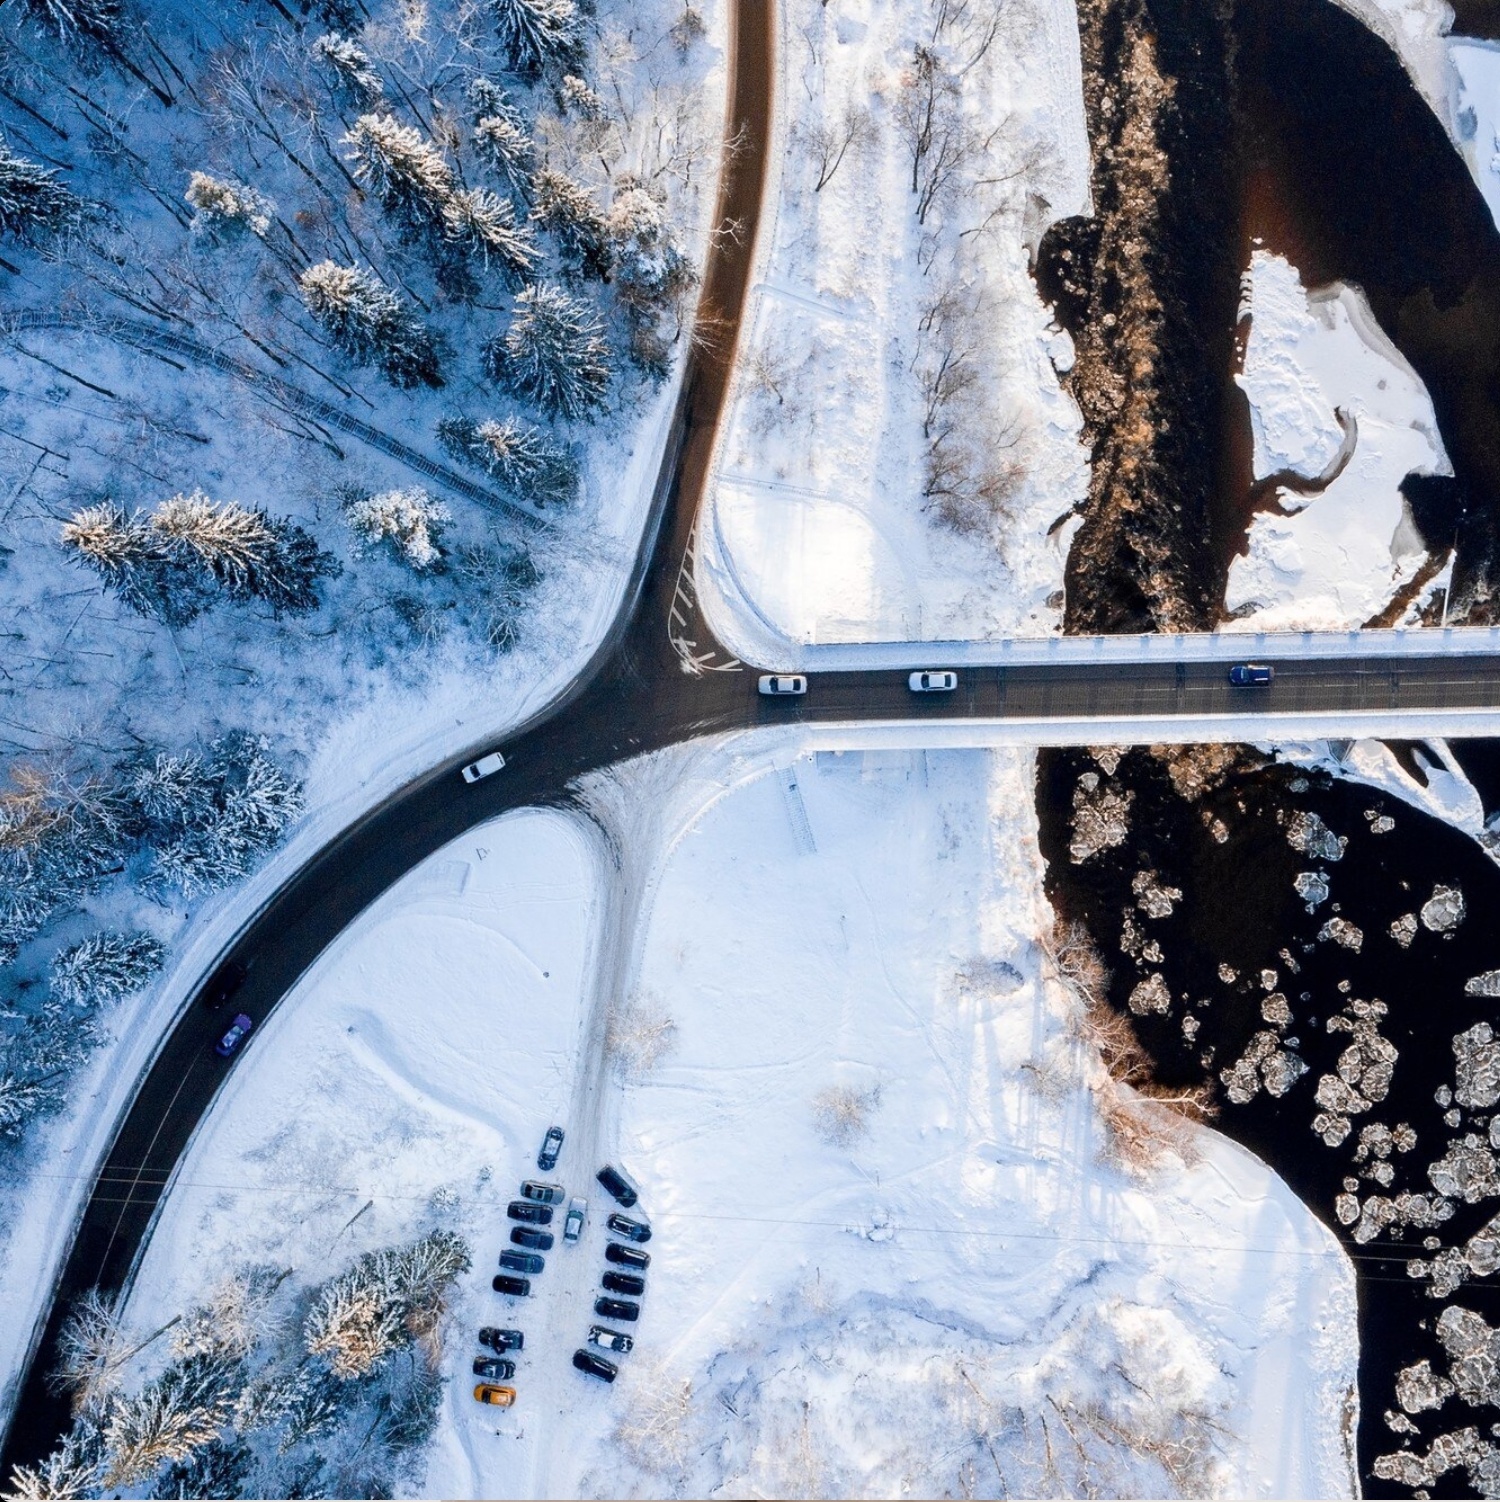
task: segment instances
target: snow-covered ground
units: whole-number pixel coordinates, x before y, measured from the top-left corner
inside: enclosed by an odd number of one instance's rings
[[[1308,293],[1294,268],[1283,256],[1256,249],[1247,277],[1243,315],[1251,320],[1242,373],[1237,378],[1251,405],[1256,479],[1288,471],[1312,481],[1333,476],[1315,495],[1277,487],[1279,511],[1256,514],[1249,530],[1248,551],[1232,563],[1224,600],[1234,630],[1290,630],[1355,628],[1376,617],[1415,576],[1428,557],[1399,487],[1408,473],[1451,474],[1431,403],[1420,379],[1382,332],[1358,289],[1344,286]]]
[[[1069,526],[1049,535],[1086,492],[1087,463],[1077,411],[1056,380],[1072,349],[1037,296],[1027,258],[1050,221],[1087,209],[1089,158],[1083,119],[1076,15],[1069,0],[999,8],[1000,31],[986,42],[985,11],[949,8],[966,19],[946,31],[909,0],[795,0],[782,7],[774,178],[757,251],[757,281],[698,556],[698,580],[716,632],[734,651],[758,661],[790,643],[985,637],[1056,630]],[[937,56],[937,146],[914,174],[911,132],[902,122],[927,87],[917,42]],[[926,183],[938,154],[953,153],[924,224],[913,179]]]
[[[443,1369],[452,1378],[424,1492],[444,1496],[1028,1494],[1346,1495],[1356,1319],[1351,1271],[1333,1239],[1262,1164],[1208,1130],[1178,1128],[1154,1169],[1124,1171],[1104,1108],[1121,1103],[1040,945],[1050,927],[1035,836],[1031,752],[884,750],[856,730],[842,750],[807,756],[790,732],[677,749],[595,780],[589,800],[626,860],[620,872],[579,816],[525,813],[478,830],[413,873],[338,943],[254,1041],[186,1161],[138,1279],[130,1315],[143,1328],[170,1316],[226,1264],[267,1258],[309,1281],[426,1223],[434,1194],[473,1241],[477,1264],[454,1309]],[[602,1262],[604,1200],[591,1172],[607,1156],[636,1176],[655,1235],[637,1347],[613,1389],[571,1371]],[[570,1128],[557,1176],[592,1202],[584,1245],[551,1252],[532,1301],[501,1300],[486,1285],[505,1232],[503,1208],[552,1118]],[[468,1396],[472,1326],[515,1322],[528,1331],[514,1411],[480,1410]]]

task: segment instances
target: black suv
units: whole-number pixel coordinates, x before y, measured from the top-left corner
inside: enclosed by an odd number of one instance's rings
[[[598,1297],[594,1305],[594,1312],[601,1317],[635,1323],[639,1319],[640,1307],[637,1303],[616,1298]]]
[[[619,1169],[611,1165],[607,1165],[596,1174],[598,1181],[613,1198],[627,1209],[635,1205],[639,1198],[639,1191],[632,1181]]]
[[[511,1229],[510,1238],[514,1245],[538,1251],[545,1252],[552,1250],[554,1243],[553,1233],[520,1225]]]
[[[605,1256],[608,1261],[627,1267],[643,1269],[648,1267],[651,1259],[649,1254],[635,1247],[611,1242],[605,1247]]]
[[[611,1213],[606,1222],[608,1229],[637,1243],[645,1243],[651,1239],[652,1231],[649,1224],[617,1213]]]
[[[545,1266],[544,1258],[534,1253],[511,1249],[507,1249],[500,1254],[499,1265],[502,1269],[533,1275],[541,1273]]]
[[[480,1344],[498,1353],[503,1353],[508,1350],[521,1350],[524,1345],[524,1334],[521,1330],[490,1327],[482,1327],[478,1332],[477,1340]]]
[[[510,1381],[515,1376],[515,1363],[508,1359],[478,1357],[471,1362],[473,1375],[492,1382]]]
[[[585,1349],[578,1349],[573,1353],[572,1362],[574,1367],[580,1371],[611,1383],[615,1380],[618,1368],[615,1363]]]
[[[550,1225],[554,1213],[550,1206],[517,1200],[510,1202],[507,1208],[507,1214],[510,1219],[537,1225]]]
[[[492,1287],[496,1292],[515,1297],[525,1297],[530,1295],[530,1281],[525,1278],[500,1274],[492,1278]]]
[[[537,1158],[537,1168],[543,1172],[550,1172],[555,1168],[565,1136],[563,1129],[553,1125],[547,1132]]]
[[[603,1288],[611,1292],[637,1297],[643,1294],[645,1289],[645,1280],[632,1273],[606,1272],[601,1279]]]

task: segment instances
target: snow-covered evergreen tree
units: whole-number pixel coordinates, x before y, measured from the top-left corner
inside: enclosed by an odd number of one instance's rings
[[[571,503],[578,491],[578,468],[571,453],[538,428],[514,418],[476,422],[461,416],[442,419],[437,428],[440,443],[456,458],[477,466],[522,498],[540,506]]]
[[[434,387],[442,386],[437,341],[395,293],[369,273],[325,260],[303,272],[298,282],[305,305],[338,350],[354,363],[377,366],[396,387],[409,388],[424,384]]]
[[[621,300],[638,308],[652,310],[670,304],[697,284],[697,271],[677,241],[667,216],[664,199],[639,183],[629,183],[617,190],[605,223],[611,249],[612,282]]]
[[[0,1074],[0,1136],[13,1140],[20,1137],[29,1123],[49,1106],[56,1094],[40,1081],[4,1069]]]
[[[310,48],[314,56],[328,66],[342,95],[356,105],[367,106],[377,101],[383,94],[383,81],[368,52],[352,37],[335,31],[318,37]]]
[[[558,92],[561,105],[565,111],[576,115],[585,122],[600,124],[608,120],[608,111],[604,99],[582,78],[569,74],[563,78]]]
[[[606,222],[590,194],[581,184],[559,171],[545,167],[532,178],[533,221],[553,235],[562,265],[588,279],[605,280],[610,272],[610,246]]]
[[[195,211],[191,226],[192,233],[206,239],[223,243],[244,230],[262,239],[268,234],[276,206],[271,201],[251,187],[232,179],[220,179],[195,170],[190,176],[185,199]]]
[[[229,1385],[232,1369],[214,1358],[198,1356],[171,1365],[137,1395],[116,1394],[111,1401],[104,1424],[104,1439],[110,1455],[104,1483],[110,1487],[129,1486],[148,1478],[166,1462],[185,1460],[197,1448],[216,1438],[230,1414]]]
[[[0,237],[10,236],[24,243],[34,243],[46,236],[75,226],[81,221],[83,209],[82,201],[57,179],[57,173],[13,153],[0,135]]]
[[[549,415],[570,418],[585,417],[604,406],[612,371],[601,322],[590,305],[557,286],[544,283],[526,289],[517,297],[513,319],[505,334],[490,341],[485,350],[486,374],[504,389],[541,407]]]
[[[525,78],[535,79],[547,73],[557,73],[579,67],[583,58],[584,44],[582,25],[574,0],[488,0],[508,66]]]
[[[531,134],[523,117],[511,102],[501,86],[482,76],[471,82],[468,95],[473,114],[473,144],[482,161],[504,180],[510,192],[526,202],[530,202],[532,174],[535,170],[535,152]]]
[[[50,990],[63,1004],[92,1009],[112,1003],[140,989],[161,967],[165,953],[164,946],[153,936],[142,931],[126,932],[103,930],[71,946],[55,956],[50,965]]]
[[[433,499],[425,489],[416,487],[355,498],[346,505],[345,514],[351,528],[367,546],[389,541],[401,559],[416,571],[427,571],[439,566],[443,556],[438,542],[443,529],[451,520],[451,513],[444,504]]]
[[[538,252],[534,231],[528,223],[517,224],[512,202],[483,187],[455,193],[445,205],[445,235],[448,242],[461,256],[477,261],[486,269],[497,268],[510,286],[519,286],[526,280],[536,264]]]
[[[249,1447],[239,1442],[214,1439],[194,1451],[188,1458],[170,1464],[150,1494],[158,1499],[223,1499],[244,1495],[242,1488],[252,1469],[253,1457]]]
[[[357,177],[368,185],[386,213],[410,236],[441,236],[445,225],[445,210],[459,187],[454,172],[438,148],[423,138],[420,132],[388,115],[362,114],[344,138]]]
[[[364,1267],[357,1267],[323,1288],[304,1322],[304,1342],[309,1354],[325,1359],[331,1372],[344,1381],[362,1376],[386,1356],[406,1343],[400,1307],[385,1296]]]
[[[17,1466],[12,1474],[6,1495],[18,1502],[82,1502],[98,1496],[101,1466],[98,1447],[70,1433],[49,1455],[34,1467]]]

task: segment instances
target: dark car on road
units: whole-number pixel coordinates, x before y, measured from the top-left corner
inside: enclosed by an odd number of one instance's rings
[[[557,1126],[553,1126],[548,1129],[537,1158],[537,1169],[542,1172],[550,1172],[555,1168],[565,1136],[563,1129]]]
[[[617,1298],[598,1297],[594,1305],[594,1311],[599,1317],[635,1323],[639,1318],[640,1308],[637,1303]]]
[[[223,1005],[240,990],[247,976],[247,966],[237,961],[227,961],[214,972],[205,987],[202,996],[202,1004],[209,1009],[215,1009]]]
[[[515,1363],[508,1359],[478,1357],[472,1361],[472,1374],[492,1382],[502,1382],[511,1380],[515,1374]]]
[[[585,1349],[578,1349],[573,1353],[572,1362],[575,1368],[584,1373],[611,1383],[615,1380],[618,1369],[615,1363]]]
[[[502,1269],[530,1275],[540,1274],[545,1268],[544,1258],[534,1253],[512,1249],[507,1249],[500,1254],[499,1264]]]
[[[531,1180],[522,1182],[520,1193],[523,1199],[536,1203],[550,1205],[560,1204],[565,1196],[565,1189],[561,1185]]]
[[[498,1353],[502,1353],[509,1350],[521,1350],[524,1345],[524,1334],[521,1330],[492,1327],[482,1327],[478,1332],[477,1340],[480,1344]]]
[[[1228,676],[1231,686],[1266,686],[1272,683],[1274,676],[1274,669],[1271,665],[1250,663],[1231,666]]]
[[[553,1210],[549,1206],[537,1204],[526,1201],[511,1201],[507,1208],[507,1214],[510,1219],[536,1225],[549,1225],[553,1217]]]
[[[602,1326],[595,1325],[590,1328],[589,1339],[592,1344],[617,1353],[626,1354],[633,1349],[633,1337],[622,1332],[614,1331]]]
[[[608,1229],[637,1243],[644,1243],[651,1239],[652,1231],[649,1224],[618,1213],[611,1213],[606,1222]]]
[[[638,1248],[617,1243],[608,1243],[605,1249],[605,1256],[608,1261],[627,1267],[645,1269],[650,1265],[650,1255]]]
[[[542,1252],[550,1251],[554,1245],[554,1236],[549,1232],[519,1225],[511,1229],[510,1239],[514,1245]]]
[[[638,1203],[639,1192],[636,1186],[623,1171],[611,1165],[607,1165],[597,1173],[597,1180],[615,1200],[627,1209]]]
[[[246,1014],[241,1013],[235,1017],[230,1027],[215,1046],[215,1051],[222,1057],[227,1058],[235,1052],[254,1026],[252,1019]]]
[[[500,1274],[492,1278],[492,1287],[496,1292],[515,1297],[525,1297],[530,1295],[530,1283],[527,1278]]]
[[[600,1282],[607,1291],[636,1297],[643,1295],[645,1288],[645,1280],[635,1274],[610,1271],[604,1274]]]

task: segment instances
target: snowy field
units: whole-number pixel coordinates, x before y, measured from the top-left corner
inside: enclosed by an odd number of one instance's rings
[[[1451,474],[1429,397],[1420,379],[1385,336],[1357,288],[1341,286],[1310,293],[1285,257],[1256,249],[1246,279],[1242,316],[1250,321],[1242,372],[1237,378],[1251,405],[1255,479],[1288,474],[1317,487],[1311,495],[1278,486],[1271,510],[1256,514],[1249,529],[1247,552],[1231,564],[1225,601],[1233,630],[1332,630],[1369,624],[1415,581],[1428,556],[1399,487],[1407,474]],[[1402,618],[1414,620],[1419,593]],[[1444,581],[1434,578],[1424,586],[1428,593]]]
[[[1333,1240],[1264,1166],[1211,1132],[1152,1115],[1109,1079],[1039,941],[1052,924],[1040,887],[1029,752],[848,751],[806,755],[786,735],[669,752],[595,781],[589,799],[626,858],[618,874],[594,827],[577,816],[526,813],[478,830],[413,873],[344,937],[255,1040],[184,1166],[132,1297],[131,1322],[154,1328],[229,1265],[271,1260],[313,1283],[359,1252],[443,1222],[469,1235],[477,1262],[452,1308],[443,1363],[449,1388],[423,1491],[429,1496],[1042,1494],[1349,1495],[1345,1440],[1355,1356],[1353,1276]],[[655,1231],[637,1348],[612,1389],[570,1370],[602,1261],[602,1197],[591,1171],[608,1156],[635,1175]],[[557,1176],[592,1202],[584,1245],[551,1253],[532,1301],[501,1300],[486,1285],[504,1234],[503,1208],[553,1118],[570,1128]],[[480,1410],[468,1396],[471,1331],[479,1323],[520,1324],[527,1332],[514,1411]],[[1152,1165],[1124,1168],[1134,1123],[1165,1121]]]
[[[1073,354],[1037,295],[1027,260],[1050,221],[1087,209],[1089,160],[1083,120],[1076,16],[1069,0],[1034,0],[1000,8],[998,33],[963,7],[933,7],[914,0],[796,0],[781,8],[777,140],[751,309],[698,556],[698,579],[717,633],[734,650],[757,661],[787,644],[1035,635],[1057,630],[1069,526],[1061,526],[1087,490],[1087,462],[1076,409],[1056,379]],[[917,119],[936,120],[924,155],[914,144]]]

